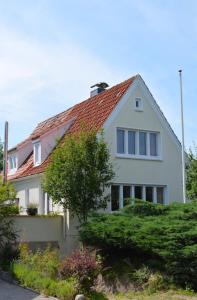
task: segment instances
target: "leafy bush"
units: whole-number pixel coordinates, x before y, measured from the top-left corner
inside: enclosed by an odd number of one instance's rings
[[[62,300],[73,300],[77,292],[76,286],[76,282],[74,279],[70,279],[66,281],[60,280],[62,281],[57,281],[48,277],[45,277],[44,275],[37,271],[31,269],[31,268],[24,264],[20,263],[14,263],[12,266],[12,271],[15,277],[24,287],[28,287],[46,295],[54,296],[57,297]]]
[[[197,289],[197,201],[186,204],[180,204],[176,203],[166,206],[156,205],[142,201],[127,207],[120,212],[115,214],[98,214],[93,216],[87,224],[83,225],[80,231],[81,240],[88,245],[101,249],[107,253],[116,252],[120,250],[127,251],[132,257],[136,257],[145,263],[151,260],[155,261],[154,265],[159,267],[164,272],[173,277],[174,282],[183,286],[190,286],[194,289]]]
[[[84,250],[78,250],[74,251],[72,255],[70,257],[66,257],[62,262],[60,268],[60,273],[62,277],[63,278],[67,278],[72,277],[76,278],[81,288],[85,290],[86,291],[90,291],[90,288],[94,285],[94,281],[100,270],[101,265],[99,261],[96,260],[96,255],[91,253],[86,249],[82,249]]]
[[[12,185],[9,183],[3,184],[1,177],[0,178],[0,263],[1,267],[5,268],[10,262],[14,255],[15,251],[16,238],[17,236],[16,232],[14,228],[13,220],[12,220],[8,217],[10,216],[17,213],[18,212],[16,209],[15,202],[15,198],[16,194],[14,189]],[[10,257],[7,255],[10,254]]]

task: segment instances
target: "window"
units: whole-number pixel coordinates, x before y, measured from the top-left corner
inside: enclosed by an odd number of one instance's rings
[[[131,186],[125,185],[123,187],[123,206],[128,205],[129,203],[129,198],[131,198]]]
[[[120,129],[118,129],[117,132],[117,153],[125,153],[125,147],[124,143],[125,139],[125,131]]]
[[[35,142],[34,145],[34,166],[37,166],[41,164],[41,146],[40,142]]]
[[[150,155],[153,156],[157,156],[157,134],[155,133],[150,133]]]
[[[135,131],[128,131],[128,152],[129,154],[133,154],[134,156],[135,152]]]
[[[151,202],[153,202],[153,187],[147,186],[146,189],[146,201]]]
[[[119,208],[119,189],[120,189],[119,185],[112,185],[111,188],[111,210],[114,211],[118,210]]]
[[[139,132],[139,154],[142,155],[146,155],[147,152],[146,147],[147,144],[146,139],[147,135],[146,132]]]
[[[141,98],[135,98],[135,110],[138,111],[143,111],[143,103]]]
[[[150,185],[140,184],[116,184],[111,186],[111,209],[112,211],[116,211],[120,209],[122,204],[121,203],[123,199],[123,207],[129,204],[129,198],[133,197],[134,198],[154,203],[165,204],[166,200],[165,192],[167,187],[165,186]]]
[[[142,199],[142,186],[135,186],[135,198],[138,199]]]
[[[17,159],[15,155],[11,155],[10,157],[9,155],[9,171],[11,172],[16,171],[17,167]]]
[[[155,132],[142,131],[138,130],[122,129],[117,129],[117,154],[124,155],[121,157],[126,157],[139,158],[158,159],[160,155],[160,142],[159,133]]]
[[[162,187],[157,187],[157,203],[164,204],[164,188]]]

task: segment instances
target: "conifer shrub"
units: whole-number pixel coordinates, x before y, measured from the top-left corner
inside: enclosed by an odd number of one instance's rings
[[[196,290],[197,288],[197,201],[191,203],[185,204],[174,203],[167,206],[162,206],[141,201],[126,207],[121,212],[113,214],[98,214],[91,217],[88,222],[81,227],[80,236],[83,243],[101,249],[106,256],[110,253],[118,253],[118,251],[125,251],[131,258],[139,260],[143,263],[148,263],[152,260],[152,264],[159,271],[161,270],[172,277],[175,283],[184,287],[188,286]]]

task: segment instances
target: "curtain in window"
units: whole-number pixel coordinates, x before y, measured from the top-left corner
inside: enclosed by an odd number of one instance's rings
[[[155,133],[150,133],[150,155],[153,156],[157,156],[157,134]]]
[[[146,136],[147,136],[146,132],[139,132],[139,154],[142,155],[146,155]]]
[[[135,154],[135,131],[128,131],[128,153],[131,154]]]
[[[124,146],[125,132],[124,130],[118,129],[117,132],[117,153],[124,153],[125,151]]]

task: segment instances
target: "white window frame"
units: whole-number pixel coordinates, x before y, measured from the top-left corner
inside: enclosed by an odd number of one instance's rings
[[[143,101],[140,97],[136,97],[134,101],[134,103],[135,111],[140,112],[142,112],[144,110],[143,107]],[[139,106],[136,106],[136,104],[138,101]]]
[[[33,143],[33,152],[34,166],[39,166],[41,163],[41,144],[39,140],[35,141]],[[36,162],[36,151],[38,151],[37,156],[38,154],[38,158]]]
[[[18,162],[17,155],[15,154],[10,154],[8,157],[8,173],[10,174],[14,174],[17,170],[18,166]],[[13,161],[15,166],[16,167],[11,168],[12,164],[13,166]]]
[[[157,131],[144,130],[142,129],[128,128],[116,127],[115,129],[115,133],[116,151],[115,156],[121,158],[141,159],[144,160],[157,160],[161,161],[162,159],[162,144],[161,133]],[[117,150],[117,132],[118,128],[120,130],[125,130],[124,147],[125,152],[123,153],[118,153]],[[128,151],[128,131],[135,131],[135,154],[129,154]],[[146,155],[140,155],[139,150],[139,132],[145,132],[146,134]],[[155,156],[150,155],[150,133],[156,133],[157,135],[157,155]]]
[[[131,198],[135,198],[135,186],[139,186],[142,187],[142,201],[146,201],[146,187],[152,187],[153,189],[153,203],[157,204],[157,188],[163,188],[163,205],[169,204],[168,203],[168,186],[166,185],[151,184],[147,184],[125,183],[124,184],[115,183],[110,185],[113,186],[111,185],[118,186],[119,186],[119,209],[123,208],[123,200],[124,202],[123,193],[123,187],[126,186],[130,186],[130,188]],[[111,212],[113,212],[111,208],[112,208],[112,204],[110,200],[110,208]]]

